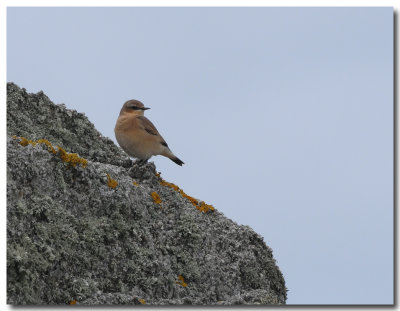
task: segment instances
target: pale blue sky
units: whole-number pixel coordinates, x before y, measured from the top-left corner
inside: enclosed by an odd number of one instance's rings
[[[42,90],[56,103],[65,103],[67,107],[85,113],[102,134],[115,140],[113,128],[123,102],[134,97],[153,109],[145,114],[157,127],[172,149],[187,164],[181,167],[162,157],[152,158],[165,180],[178,184],[187,193],[213,205],[233,221],[251,226],[270,246],[287,283],[289,304],[392,304],[393,298],[393,8],[7,8],[7,79],[32,92]]]

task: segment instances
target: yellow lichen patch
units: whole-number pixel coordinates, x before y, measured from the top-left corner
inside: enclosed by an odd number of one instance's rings
[[[172,183],[170,183],[164,180],[161,180],[160,183],[161,185],[169,187],[175,190],[175,191],[179,191],[180,190],[178,186]]]
[[[21,139],[20,143],[22,146],[26,146],[29,144],[33,145],[34,146],[37,144],[46,144],[48,147],[49,151],[50,151],[54,154],[58,153],[57,152],[49,141],[45,139],[40,139],[36,141],[29,140],[23,137],[19,138]],[[15,136],[13,136],[13,138],[18,138]]]
[[[88,163],[86,159],[80,157],[75,153],[70,153],[66,152],[62,147],[57,146],[59,153],[60,157],[63,161],[68,163],[74,167],[78,164],[81,164],[82,167],[86,167]],[[24,137],[18,137],[20,138],[20,142],[19,142],[22,146],[26,146],[30,144],[34,146],[37,144],[46,144],[48,148],[48,151],[54,153],[52,154],[56,154],[57,152],[50,142],[48,140],[44,139],[40,139],[36,141],[29,140]],[[13,136],[13,138],[18,138],[17,136]]]
[[[188,284],[186,283],[183,276],[181,275],[178,276],[178,281],[176,281],[176,284],[178,284],[184,287],[187,287]]]
[[[29,144],[33,145],[34,147],[36,144],[36,142],[34,142],[31,140],[29,140],[23,137],[20,137],[20,141],[19,143],[23,146],[25,147],[26,146]]]
[[[196,207],[198,206],[198,200],[197,200],[194,198],[190,196],[183,192],[184,191],[180,189],[180,191],[179,191],[182,196],[187,199]]]
[[[108,180],[108,186],[111,188],[115,189],[117,187],[118,183],[116,180],[112,179],[108,173],[106,173]]]
[[[156,192],[152,192],[151,195],[153,199],[153,200],[156,204],[160,204],[162,202],[160,197]]]
[[[142,304],[146,304],[146,301],[143,299],[139,299],[139,302]]]
[[[35,142],[37,143],[43,143],[47,145],[49,150],[50,151],[54,154],[58,153],[57,152],[50,142],[48,140],[44,139],[40,139]]]
[[[75,300],[73,300],[69,302],[70,305],[74,305],[78,302]]]
[[[74,167],[78,164],[81,164],[82,167],[86,167],[87,165],[87,160],[78,156],[76,153],[69,153],[67,152],[62,148],[58,146],[57,146],[60,156],[60,157],[64,162],[68,163]]]
[[[213,211],[215,210],[213,206],[211,205],[209,205],[204,202],[198,203],[200,202],[196,199],[188,195],[181,189],[176,185],[172,183],[166,181],[162,179],[161,178],[160,184],[163,186],[165,186],[173,189],[181,194],[182,196],[183,197],[187,199],[199,210],[205,213],[210,212],[208,211]]]
[[[210,212],[208,211],[213,211],[215,210],[213,206],[211,205],[206,204],[205,202],[201,202],[200,204],[196,206],[197,209],[205,213]]]
[[[133,185],[135,186],[139,186],[139,184],[135,181],[133,181]]]

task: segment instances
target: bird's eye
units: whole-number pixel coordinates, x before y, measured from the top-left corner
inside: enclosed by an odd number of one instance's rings
[[[134,110],[138,110],[141,109],[135,106],[131,106],[130,108]]]

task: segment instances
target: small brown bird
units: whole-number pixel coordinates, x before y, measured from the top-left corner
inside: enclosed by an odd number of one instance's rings
[[[146,107],[139,100],[129,100],[124,103],[114,129],[116,138],[122,149],[129,155],[138,159],[139,164],[145,163],[152,155],[162,155],[169,158],[177,164],[181,166],[185,163],[174,155],[163,138],[159,133],[151,121],[144,116],[144,110],[151,109]]]

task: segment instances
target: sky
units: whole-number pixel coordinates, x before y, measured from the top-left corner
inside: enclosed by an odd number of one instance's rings
[[[7,81],[13,82],[33,93],[43,90],[53,102],[84,113],[101,133],[116,141],[113,130],[122,104],[129,99],[138,99],[151,109],[144,113],[156,126],[172,150],[186,164],[182,167],[161,156],[152,158],[165,180],[175,183],[188,194],[213,205],[228,218],[254,229],[273,250],[274,257],[285,278],[288,290],[288,304],[393,304],[393,9],[389,7],[361,8],[37,8],[7,8]]]

